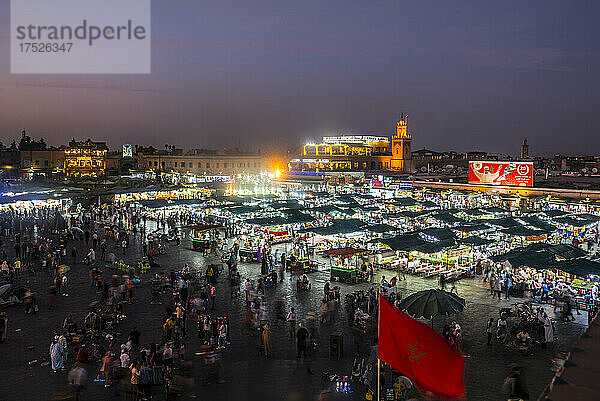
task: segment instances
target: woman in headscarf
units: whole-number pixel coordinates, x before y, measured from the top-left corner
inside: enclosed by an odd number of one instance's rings
[[[64,370],[63,354],[63,349],[59,341],[59,337],[55,336],[50,346],[50,351],[51,365],[54,372],[57,372],[60,368],[60,370]]]

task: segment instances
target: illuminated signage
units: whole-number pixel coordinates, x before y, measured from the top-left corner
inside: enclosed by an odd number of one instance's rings
[[[512,186],[533,187],[533,176],[534,170],[532,162],[514,162],[492,161],[471,161],[469,164],[469,184]]]
[[[132,145],[128,144],[124,144],[123,147],[123,158],[133,157],[132,149]]]

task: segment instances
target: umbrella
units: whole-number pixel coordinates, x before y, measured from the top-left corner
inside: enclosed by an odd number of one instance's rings
[[[396,379],[396,383],[398,383],[402,389],[406,389],[407,390],[412,388],[413,387],[413,383],[412,382],[408,377],[404,376],[400,376]]]
[[[80,233],[83,233],[84,232],[81,228],[77,227],[72,227],[71,229],[72,231],[76,231]]]
[[[416,318],[422,317],[429,319],[439,315],[446,315],[455,314],[462,311],[465,306],[465,300],[457,295],[441,290],[431,289],[414,293],[402,300],[400,304],[399,308],[405,311],[410,315]]]
[[[2,286],[0,286],[0,296],[2,296],[11,288],[11,284],[6,284]]]
[[[58,267],[58,272],[59,274],[63,274],[69,271],[70,269],[70,267],[66,265],[63,264]]]

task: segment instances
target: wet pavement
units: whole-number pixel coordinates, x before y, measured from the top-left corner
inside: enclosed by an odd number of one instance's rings
[[[313,400],[323,391],[333,400],[364,400],[364,388],[353,384],[351,395],[334,393],[332,384],[322,380],[322,372],[349,375],[355,351],[344,311],[344,296],[351,291],[370,288],[368,283],[353,285],[338,283],[342,291],[342,302],[333,324],[320,326],[320,342],[307,362],[313,374],[309,374],[304,362],[297,362],[295,345],[287,338],[287,325],[275,317],[275,302],[280,296],[286,300],[286,309],[294,306],[301,322],[309,311],[318,311],[325,283],[329,277],[328,269],[311,273],[312,291],[297,293],[294,281],[290,281],[288,272],[282,282],[264,292],[272,326],[273,357],[268,360],[259,354],[259,336],[244,329],[242,314],[245,308],[243,298],[230,300],[230,287],[225,275],[220,277],[217,287],[217,304],[213,316],[230,315],[231,344],[224,350],[222,363],[224,384],[202,385],[199,357],[194,355],[200,348],[195,321],[189,321],[185,355],[194,362],[195,382],[191,391],[181,399],[222,400]],[[551,358],[559,352],[569,350],[585,327],[588,313],[582,312],[575,322],[556,322],[554,344],[543,350],[538,344],[532,356],[524,356],[518,350],[496,343],[487,347],[485,327],[489,317],[498,318],[499,308],[513,305],[519,298],[509,301],[493,299],[479,278],[461,280],[457,285],[458,294],[468,302],[465,310],[456,316],[435,318],[433,327],[439,331],[452,320],[459,321],[463,330],[463,351],[466,357],[465,380],[468,400],[492,401],[505,399],[500,390],[510,361],[525,367],[525,376],[532,400],[537,397],[553,376]],[[29,366],[28,361],[46,359],[51,338],[60,331],[64,319],[69,312],[80,326],[91,302],[97,299],[95,289],[90,287],[87,265],[75,264],[69,273],[69,297],[60,297],[57,310],[48,310],[47,290],[51,277],[40,269],[35,285],[41,310],[36,315],[25,315],[23,307],[7,307],[9,329],[7,342],[0,345],[0,400],[47,400],[67,389],[67,372],[53,373],[49,366],[43,367],[38,363]],[[152,270],[143,277],[143,285],[135,290],[134,303],[124,305],[125,319],[118,327],[117,344],[124,342],[134,325],[142,332],[141,343],[160,342],[163,336],[162,327],[165,305],[152,305],[149,278]],[[179,269],[187,262],[194,269],[202,269],[207,263],[202,254],[189,249],[189,243],[183,242],[180,247],[173,247],[155,260],[162,265],[156,271]],[[437,280],[408,276],[406,280],[399,281],[399,288],[405,296],[417,291],[437,287]],[[117,400],[122,398],[114,388],[106,389],[101,384],[90,382],[85,393],[85,400]],[[344,357],[339,360],[329,360],[328,334],[339,330],[344,331]],[[139,234],[125,256],[118,249],[115,254],[129,263],[140,260],[141,250]],[[260,277],[260,267],[257,263],[238,266],[242,277],[256,278]],[[372,338],[363,338],[359,348],[363,357],[368,358]],[[90,363],[88,369],[91,379],[99,372],[96,364]],[[155,387],[153,399],[164,399],[161,389]],[[13,255],[10,241],[5,241],[7,253]],[[389,278],[392,274],[388,271],[380,271],[378,277],[382,274]],[[81,255],[85,247],[83,243],[78,243]],[[67,367],[72,366],[72,357],[68,356]],[[553,318],[552,307],[545,307]],[[113,273],[106,268],[105,277]]]

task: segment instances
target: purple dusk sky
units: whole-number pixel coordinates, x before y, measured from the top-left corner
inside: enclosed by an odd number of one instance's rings
[[[329,134],[392,134],[401,112],[409,113],[414,150],[425,147],[435,150],[481,150],[517,155],[521,141],[527,136],[533,156],[557,153],[599,153],[600,101],[600,3],[596,0],[511,0],[279,1],[241,1],[153,0],[152,5],[152,75],[11,75],[9,55],[9,0],[0,3],[0,139],[7,145],[24,129],[54,145],[64,144],[72,137],[105,140],[115,148],[123,143],[163,145],[167,143],[185,147],[291,148],[305,141]]]

